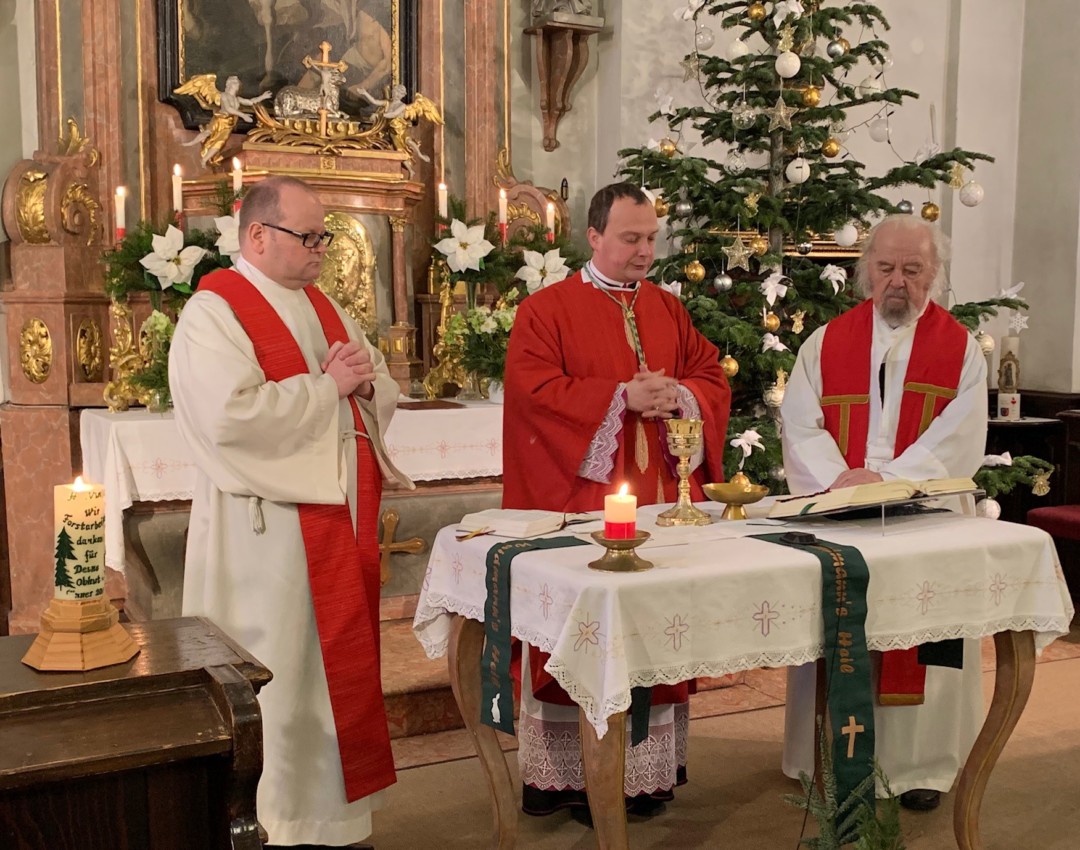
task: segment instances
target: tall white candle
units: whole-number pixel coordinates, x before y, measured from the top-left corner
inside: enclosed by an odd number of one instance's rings
[[[1019,336],[1005,336],[1001,338],[1000,349],[1000,355],[1004,355],[1010,353],[1018,357],[1019,340]]]
[[[172,206],[175,213],[181,214],[183,209],[182,187],[181,168],[179,164],[175,164],[173,169],[172,182]]]
[[[232,189],[234,194],[238,194],[242,189],[243,177],[240,159],[233,157],[232,162],[233,168],[231,173],[232,181]]]
[[[127,191],[124,186],[118,186],[115,191],[114,202],[115,219],[116,241],[120,241],[124,238],[126,231],[126,213],[125,204]]]
[[[505,189],[499,189],[498,223],[503,225],[507,224],[507,197]]]
[[[546,227],[550,237],[553,237],[555,228],[555,207],[552,202],[548,202],[546,210]]]
[[[438,183],[438,213],[440,217],[444,219],[448,218],[448,190],[445,183]]]
[[[97,485],[84,484],[80,476],[72,485],[59,485],[54,487],[54,571],[55,599],[86,600],[102,597],[105,585],[104,560],[104,489]]]

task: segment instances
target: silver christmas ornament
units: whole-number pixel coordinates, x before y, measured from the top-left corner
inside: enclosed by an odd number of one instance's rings
[[[772,478],[776,480],[784,480],[786,477],[784,466],[780,465],[772,468],[769,473]]]
[[[711,48],[715,42],[715,38],[713,30],[706,26],[699,26],[695,33],[695,46],[698,51],[705,51]]]
[[[996,349],[996,342],[993,336],[980,330],[975,336],[981,350],[984,355],[989,355]]]
[[[990,519],[996,519],[1000,518],[1001,512],[1001,505],[994,498],[987,498],[977,503],[976,508],[976,515]]]
[[[774,63],[774,67],[777,74],[782,78],[789,79],[797,75],[801,67],[801,61],[796,53],[789,50],[783,52],[778,55]]]
[[[727,292],[731,290],[733,285],[733,280],[727,273],[723,273],[714,279],[713,284],[714,289],[719,293],[722,292]]]
[[[731,150],[727,156],[724,163],[724,169],[733,176],[737,176],[743,173],[747,166],[746,160],[738,150]]]
[[[838,40],[830,40],[826,48],[826,53],[830,59],[837,60],[845,55],[846,51],[843,45]]]
[[[911,202],[905,199],[900,201],[897,205],[897,212],[904,214],[911,214],[913,211],[913,206]]]
[[[749,48],[744,41],[740,39],[736,39],[729,44],[726,50],[726,57],[730,63],[749,54]]]
[[[740,101],[731,110],[731,116],[732,124],[738,129],[746,129],[753,125],[757,117],[757,110],[745,101]]]
[[[693,206],[689,201],[681,200],[675,204],[675,212],[678,216],[687,217],[693,212]]]
[[[960,190],[959,197],[962,204],[968,207],[974,207],[981,203],[984,198],[985,193],[983,187],[978,183],[974,181],[969,181]]]
[[[812,250],[813,246],[811,242],[801,242],[796,245],[797,253],[804,256],[809,254]]]

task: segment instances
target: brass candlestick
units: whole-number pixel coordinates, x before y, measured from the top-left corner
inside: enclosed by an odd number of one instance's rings
[[[651,535],[647,532],[637,530],[635,538],[615,539],[607,538],[602,531],[591,533],[592,538],[607,550],[602,558],[592,561],[588,565],[591,569],[620,572],[643,571],[653,568],[654,564],[639,557],[636,552],[636,547],[648,540]]]
[[[665,419],[669,451],[679,459],[677,470],[679,476],[678,497],[675,506],[660,514],[657,519],[657,526],[693,525],[697,526],[710,524],[714,521],[711,515],[695,507],[690,500],[689,469],[690,458],[703,446],[703,421],[694,419]]]

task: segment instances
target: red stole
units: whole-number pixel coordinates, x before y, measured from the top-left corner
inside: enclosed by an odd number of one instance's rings
[[[864,466],[869,424],[870,392],[870,355],[873,336],[874,308],[871,298],[827,324],[821,351],[822,394],[821,402],[826,428],[835,440],[850,469]],[[914,443],[957,394],[967,343],[968,332],[945,310],[931,301],[917,323],[904,383],[894,450],[895,458]],[[879,682],[879,702],[883,705],[912,705],[924,702],[925,667],[917,662],[917,647],[908,650],[883,653]]]
[[[353,532],[349,505],[297,505],[307,560],[310,587],[336,731],[348,802],[370,795],[396,782],[379,670],[379,550],[375,535],[383,479],[367,436],[357,437],[357,533]],[[299,345],[275,310],[248,280],[234,270],[219,270],[202,278],[198,290],[216,293],[229,304],[254,347],[257,359],[268,381],[275,382],[310,371]],[[316,312],[328,344],[349,341],[345,326],[328,297],[311,284],[303,290]],[[366,430],[355,399],[349,397],[354,429],[364,436]]]

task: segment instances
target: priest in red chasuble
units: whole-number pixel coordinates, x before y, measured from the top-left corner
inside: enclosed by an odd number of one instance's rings
[[[867,300],[813,333],[802,346],[782,406],[784,465],[791,493],[803,494],[895,478],[916,480],[973,475],[983,462],[987,425],[986,364],[975,338],[932,299],[944,291],[948,244],[939,228],[909,214],[887,217],[871,231],[857,266],[857,282]],[[916,652],[883,654],[875,717],[877,756],[894,790],[908,808],[934,808],[952,785],[982,724],[982,697],[978,641],[965,641],[962,670],[918,665]],[[813,768],[814,677],[812,664],[789,675],[784,770],[790,777]]]
[[[371,833],[371,812],[395,777],[379,672],[379,554],[376,529],[382,480],[395,479],[412,486],[388,459],[382,439],[397,403],[398,389],[381,356],[347,314],[313,285],[332,235],[325,231],[323,207],[315,193],[299,180],[274,176],[255,185],[244,200],[239,222],[241,255],[233,268],[205,275],[178,322],[168,361],[178,429],[198,467],[185,564],[183,613],[209,617],[270,669],[275,677],[258,695],[263,721],[264,766],[257,794],[257,814],[273,846],[353,846]]]
[[[590,202],[588,236],[593,258],[580,273],[531,294],[520,304],[511,336],[506,365],[504,433],[504,507],[578,512],[602,509],[604,497],[626,482],[641,504],[672,502],[677,498],[676,460],[667,452],[664,420],[674,417],[699,418],[704,421],[704,449],[693,461],[692,498],[703,501],[701,483],[722,481],[722,461],[731,395],[715,347],[696,330],[678,297],[644,279],[653,261],[658,224],[653,205],[639,188],[623,183],[602,188]],[[525,654],[519,760],[524,787],[523,808],[531,814],[546,814],[566,806],[587,813],[577,707],[542,669],[547,657],[534,650]],[[654,813],[685,775],[688,686],[655,687],[647,741],[626,750],[625,792],[634,812]]]

